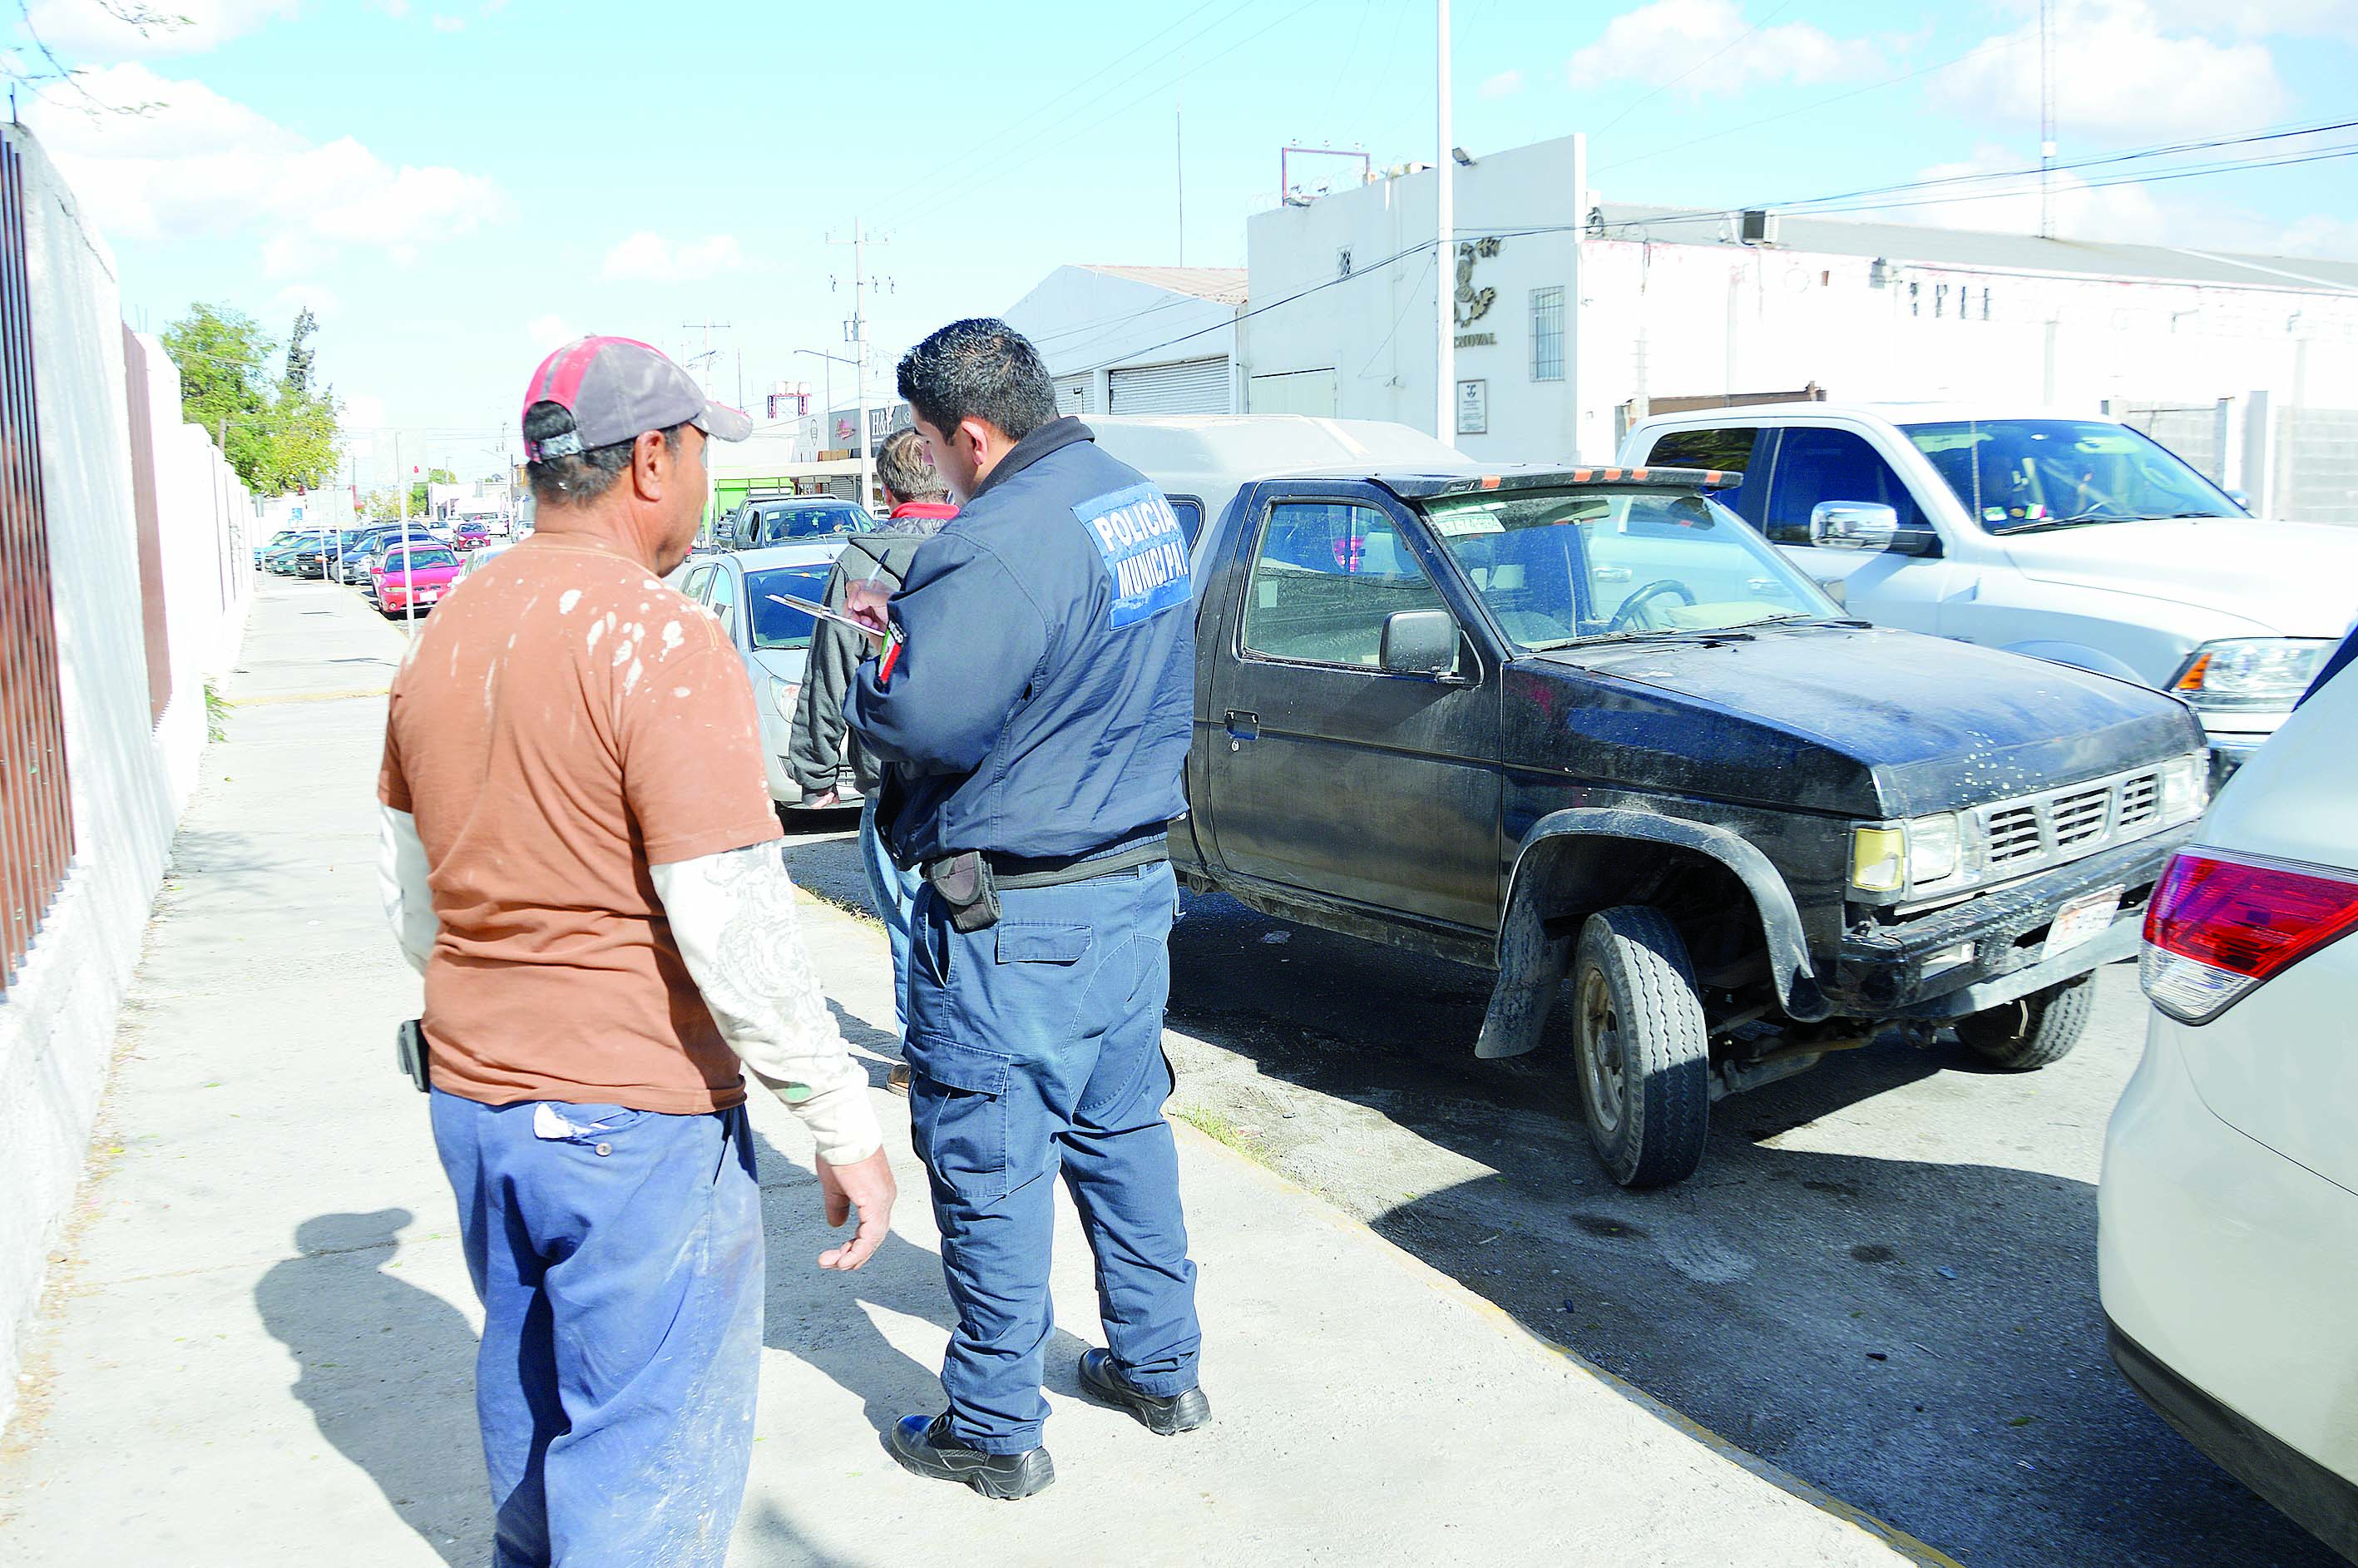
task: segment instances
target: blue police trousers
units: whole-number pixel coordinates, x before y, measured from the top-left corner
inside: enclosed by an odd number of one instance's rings
[[[878,824],[878,802],[872,794],[862,804],[860,826],[860,846],[871,906],[886,928],[892,966],[896,1037],[905,1043],[907,963],[914,898],[923,880],[916,871],[902,870],[892,859]]]
[[[1163,862],[1061,886],[1001,891],[1002,919],[988,930],[961,935],[930,885],[918,894],[909,967],[912,1141],[928,1173],[946,1281],[957,1318],[941,1373],[955,1436],[986,1453],[1018,1454],[1038,1444],[1048,1408],[1040,1390],[1043,1349],[1052,1326],[1049,1279],[1055,1174],[1060,1169],[1095,1258],[1099,1308],[1109,1349],[1132,1384],[1168,1396],[1195,1386],[1200,1337],[1178,1185],[1175,1142],[1162,1108],[1174,1082],[1161,1044],[1176,896],[1171,866]]]
[[[436,1090],[430,1097],[436,1143],[457,1199],[464,1252],[486,1315],[477,1367],[479,1419],[495,1509],[494,1568],[720,1568],[747,1478],[763,1328],[763,1248],[757,1179],[744,1108],[706,1115],[669,1115],[601,1105],[525,1102],[492,1107]]]

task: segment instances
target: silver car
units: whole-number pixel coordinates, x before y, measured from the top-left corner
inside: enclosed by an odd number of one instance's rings
[[[801,808],[804,794],[786,771],[785,761],[814,624],[813,617],[780,601],[780,597],[820,601],[838,555],[850,535],[822,535],[805,543],[692,557],[673,578],[674,587],[717,615],[745,663],[757,702],[766,773],[773,799],[783,808]]]

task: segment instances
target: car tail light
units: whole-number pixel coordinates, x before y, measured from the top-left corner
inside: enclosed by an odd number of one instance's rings
[[[2145,928],[2140,981],[2157,1008],[2182,1022],[2207,1023],[2273,976],[2358,927],[2358,877],[2337,871],[2260,859],[2184,852],[2174,859],[2149,903]]]

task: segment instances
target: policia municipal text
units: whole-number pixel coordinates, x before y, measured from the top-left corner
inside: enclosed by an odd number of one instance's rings
[[[1193,623],[1183,529],[1160,490],[1098,449],[1086,425],[1056,415],[1053,384],[1033,346],[999,320],[961,320],[937,330],[900,362],[898,386],[961,514],[917,550],[900,591],[854,588],[848,608],[877,629],[896,622],[904,642],[893,669],[863,663],[844,702],[850,729],[888,766],[879,814],[892,856],[925,876],[914,910],[905,1005],[914,1146],[927,1170],[957,1324],[942,1371],[947,1411],[902,1419],[890,1440],[904,1467],[1006,1499],[1032,1495],[1055,1479],[1042,1436],[1041,1354],[1051,1327],[1049,1274],[1054,1175],[1061,1170],[1095,1255],[1108,1349],[1083,1356],[1082,1385],[1164,1435],[1203,1425],[1210,1412],[1196,1380],[1200,1342],[1172,1133],[1162,1108],[1174,1082],[1161,1044],[1176,890],[1163,836],[1184,809],[1181,781],[1192,728]]]

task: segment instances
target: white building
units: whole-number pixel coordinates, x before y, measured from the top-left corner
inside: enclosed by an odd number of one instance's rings
[[[1059,267],[1003,315],[1039,348],[1057,383],[1060,407],[1066,413],[1234,413],[1243,406],[1237,366],[1238,319],[1247,298],[1245,269],[1144,266],[1071,265]]]
[[[2092,412],[2104,406],[2155,431],[2225,483],[2244,485],[2286,515],[2358,517],[2358,264],[1772,215],[1768,234],[1746,243],[1741,214],[1599,202],[1587,187],[1585,138],[1574,135],[1481,157],[1456,170],[1455,345],[1459,446],[1503,460],[1606,460],[1632,420],[1652,410],[1815,394],[1839,399],[1981,400]],[[1248,222],[1249,298],[1237,349],[1248,407],[1434,424],[1434,175],[1422,165],[1357,188],[1255,215]]]

